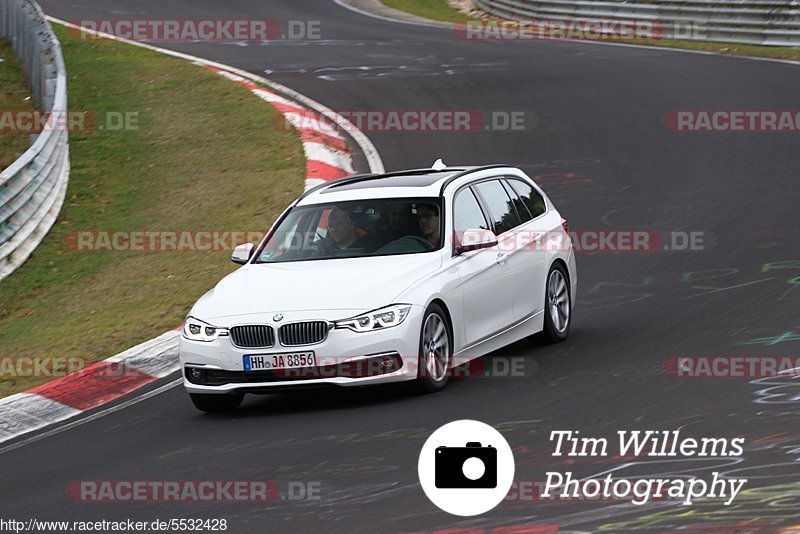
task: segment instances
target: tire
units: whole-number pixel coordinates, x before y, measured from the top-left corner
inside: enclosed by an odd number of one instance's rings
[[[572,307],[569,278],[567,271],[561,263],[554,263],[548,273],[545,283],[545,295],[544,326],[541,336],[546,342],[553,343],[561,342],[568,337],[571,322],[571,313]]]
[[[199,410],[208,413],[222,413],[235,411],[240,405],[243,399],[244,395],[240,393],[234,393],[230,394],[190,394],[190,397],[195,407]]]
[[[440,306],[434,303],[429,306],[423,318],[420,338],[418,364],[418,376],[415,383],[417,390],[422,393],[431,393],[443,390],[448,380],[452,365],[452,330],[446,315]]]

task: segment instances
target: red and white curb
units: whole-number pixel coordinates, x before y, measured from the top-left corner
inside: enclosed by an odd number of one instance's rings
[[[127,350],[111,358],[98,362],[79,371],[24,392],[0,399],[0,443],[22,435],[65,420],[119,398],[155,380],[165,377],[179,369],[178,346],[179,331],[170,331],[154,339]]]
[[[339,176],[337,170],[332,171],[324,168],[329,165],[339,170],[348,169],[347,174],[352,174],[352,158],[342,159],[340,152],[350,154],[341,132],[345,133],[351,138],[365,158],[370,172],[378,174],[385,172],[383,163],[377,150],[368,137],[343,116],[320,103],[286,86],[241,69],[195,56],[83,28],[72,23],[48,16],[48,21],[104,38],[155,51],[165,55],[194,62],[199,65],[211,68],[240,83],[249,83],[248,87],[265,100],[273,104],[284,117],[298,128],[309,162],[307,176],[307,185],[329,180]],[[337,154],[328,153],[332,147]]]
[[[326,181],[354,174],[351,152],[344,137],[333,127],[321,113],[304,107],[239,75],[213,67],[209,67],[219,74],[249,89],[255,94],[275,107],[288,123],[292,124],[299,132],[306,157],[306,189],[310,188]]]
[[[115,400],[154,381],[167,376],[179,370],[178,343],[180,332],[178,328],[79,371],[24,392],[0,399],[0,443],[66,420]],[[275,107],[299,132],[307,161],[306,188],[337,178],[353,174],[352,153],[342,132],[346,132],[358,146],[365,157],[372,173],[384,173],[384,168],[378,152],[366,136],[344,117],[302,94],[259,76],[223,64],[98,32],[83,30],[100,36],[187,60],[212,69],[227,78],[246,87],[258,96]],[[75,24],[48,17],[49,21],[77,29]]]

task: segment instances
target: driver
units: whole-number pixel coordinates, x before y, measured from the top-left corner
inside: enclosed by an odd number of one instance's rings
[[[351,247],[358,239],[356,228],[351,219],[348,213],[341,209],[335,208],[331,213],[329,217],[329,236],[335,248],[344,249]]]
[[[368,248],[369,241],[365,232],[355,226],[349,213],[340,208],[334,208],[331,212],[328,221],[328,234],[325,240],[325,248],[329,250],[337,250],[363,248]]]

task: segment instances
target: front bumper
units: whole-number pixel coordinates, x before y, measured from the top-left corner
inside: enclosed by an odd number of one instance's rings
[[[417,377],[419,344],[424,307],[412,306],[408,317],[398,326],[369,332],[359,333],[346,329],[331,329],[323,342],[306,346],[282,346],[278,341],[273,347],[262,349],[245,349],[236,347],[228,336],[222,336],[211,342],[193,341],[180,336],[179,354],[185,388],[190,393],[204,394],[242,392],[266,393],[288,388],[315,386],[357,386],[410,380]],[[316,368],[264,371],[244,371],[244,355],[266,355],[314,351]],[[310,314],[305,320],[331,319]],[[345,318],[340,314],[337,319]],[[275,323],[276,330],[280,323]]]

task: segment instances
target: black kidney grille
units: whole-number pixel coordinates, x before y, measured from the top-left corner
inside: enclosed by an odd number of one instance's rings
[[[236,326],[229,329],[230,336],[234,345],[244,348],[265,348],[274,346],[274,332],[272,327],[267,325],[248,325],[246,326]]]
[[[327,336],[329,325],[323,321],[310,321],[297,323],[287,324],[280,327],[279,332],[281,344],[287,346],[294,346],[314,344],[323,341]]]

